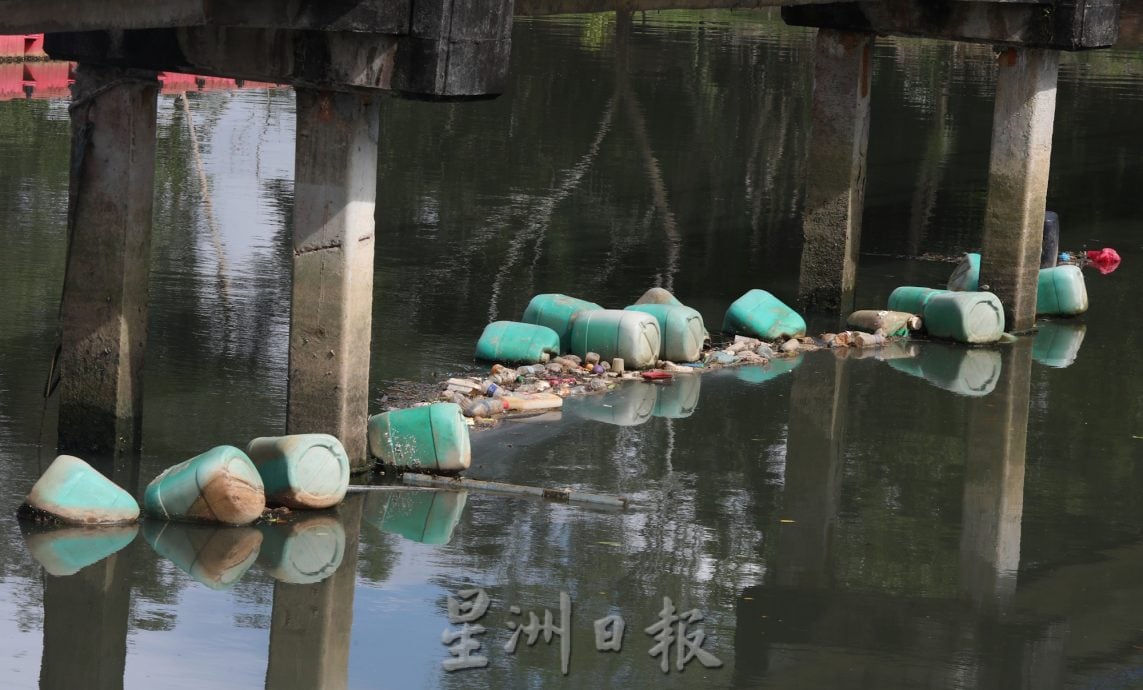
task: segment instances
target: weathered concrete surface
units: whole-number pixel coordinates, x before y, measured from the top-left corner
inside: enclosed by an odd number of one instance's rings
[[[1055,108],[1059,53],[1051,50],[1011,48],[999,54],[990,161],[989,180],[980,275],[981,289],[993,291],[1004,305],[1007,331],[1016,333],[1029,331],[1034,324],[1038,275],[1049,173]]]
[[[353,471],[367,469],[366,434],[370,350],[379,105],[375,98],[302,89],[297,92],[297,134],[295,168],[293,297],[290,334],[287,433],[326,433],[336,436],[344,446]]]
[[[337,510],[345,532],[345,552],[340,565],[333,575],[318,583],[301,585],[275,582],[270,630],[270,643],[265,687],[269,690],[281,690],[297,688],[322,688],[326,690],[342,690],[348,686],[348,663],[356,579],[358,546],[364,494],[349,494]]]
[[[653,11],[679,9],[699,10],[706,9],[755,9],[791,5],[814,4],[827,4],[834,0],[515,0],[514,11],[517,16],[534,16],[587,13]]]
[[[158,84],[154,74],[80,64],[73,89],[71,174],[68,219],[70,239],[61,312],[62,331],[59,439],[61,450],[90,451],[131,447],[138,444],[142,409],[142,370],[147,328],[148,281]]]
[[[804,240],[801,260],[799,296],[804,307],[812,311],[851,313],[859,248],[865,184],[866,156],[870,117],[871,62],[873,39],[871,34],[845,33],[822,28],[818,33],[815,46],[814,81],[803,228]]]

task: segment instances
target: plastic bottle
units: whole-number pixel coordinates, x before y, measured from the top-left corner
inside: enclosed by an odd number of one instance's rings
[[[501,397],[505,394],[505,390],[493,380],[489,379],[481,383],[480,387],[481,393],[488,397],[497,398]]]
[[[472,401],[462,408],[465,415],[473,418],[490,417],[504,412],[505,408],[505,402],[500,399],[485,398],[480,400]]]

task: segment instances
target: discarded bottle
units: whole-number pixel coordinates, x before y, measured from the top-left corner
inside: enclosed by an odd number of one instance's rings
[[[463,414],[466,416],[476,418],[485,418],[500,414],[504,412],[506,408],[506,402],[501,399],[486,399],[488,398],[469,402],[461,405]]]
[[[665,289],[660,287],[652,287],[645,292],[639,299],[634,302],[634,305],[669,305],[684,306],[672,293]]]
[[[963,396],[978,397],[987,395],[995,389],[1001,373],[1002,363],[1000,353],[990,349],[966,348],[940,343],[923,343],[919,348],[916,358],[896,358],[888,361],[889,366],[901,372],[925,379],[935,386]]]
[[[28,508],[33,513],[37,511],[65,524],[88,525],[131,523],[138,519],[140,512],[139,505],[131,495],[83,460],[69,455],[59,455],[49,466],[32,488],[25,500],[23,514]]]
[[[1084,339],[1086,328],[1084,324],[1072,322],[1067,323],[1047,322],[1037,323],[1037,331],[1033,340],[1032,353],[1033,359],[1043,365],[1054,368],[1066,368],[1075,362]]]
[[[1054,267],[1040,270],[1038,278],[1036,311],[1038,315],[1076,316],[1087,311],[1089,304],[1084,277],[1080,268],[1075,265],[1061,265]]]
[[[273,506],[285,506],[295,509],[319,509],[331,507],[341,502],[348,488],[350,473],[348,457],[341,443],[336,437],[326,434],[298,434],[289,436],[255,438],[248,444],[247,452],[262,478],[267,504]]]
[[[603,309],[600,305],[561,294],[541,294],[533,297],[523,315],[522,321],[547,327],[556,332],[560,340],[560,352],[569,352],[572,328],[579,313]]]
[[[748,335],[766,340],[773,340],[805,336],[806,324],[802,317],[767,291],[753,288],[731,304],[725,316],[722,330],[731,333]]]
[[[504,398],[504,403],[508,409],[517,411],[547,409],[557,409],[562,407],[564,399],[557,395],[549,393],[538,392],[531,394],[513,394]]]
[[[871,333],[879,331],[888,336],[907,336],[910,331],[920,330],[922,324],[919,317],[910,313],[881,310],[860,310],[853,313],[848,317],[847,322],[849,326]]]
[[[916,315],[923,315],[924,307],[932,297],[949,291],[924,287],[910,286],[902,286],[895,289],[891,294],[888,301],[888,310],[904,312]]]
[[[133,541],[139,529],[137,524],[88,526],[75,526],[66,525],[43,526],[21,520],[20,527],[28,551],[47,573],[59,577],[69,576],[120,551]]]
[[[479,360],[513,363],[536,363],[542,361],[545,355],[554,356],[560,353],[560,337],[555,331],[548,327],[531,323],[522,323],[506,321],[496,321],[486,326],[476,346],[475,358]]]
[[[707,335],[701,314],[687,306],[668,304],[635,304],[627,307],[627,310],[637,311],[649,314],[657,319],[661,335],[660,357],[675,362],[690,362],[697,361],[701,355],[702,347]]]
[[[483,395],[490,397],[500,397],[506,394],[507,391],[495,382],[491,380],[486,380],[480,384],[480,390]]]
[[[143,523],[143,536],[157,553],[168,559],[198,582],[212,589],[223,590],[232,587],[245,573],[256,560],[263,539],[261,533],[253,527],[184,524],[169,522],[149,521]]]
[[[451,541],[455,528],[463,514],[467,496],[467,491],[395,491],[375,495],[381,500],[367,502],[364,517],[372,525],[383,532],[392,533],[415,542],[433,545],[447,544]]]
[[[651,315],[635,311],[619,310],[597,310],[580,314],[574,324],[571,341],[571,352],[585,354],[589,351],[599,353],[601,358],[612,359],[618,357],[624,359],[626,364],[636,369],[653,366],[660,354],[661,338],[658,321]]]
[[[257,560],[260,566],[276,580],[291,584],[312,584],[326,579],[337,570],[343,559],[346,543],[345,531],[338,519],[330,515],[307,515],[300,518],[277,523],[261,522],[256,526],[264,538]]]
[[[387,412],[370,417],[368,423],[368,438],[370,453],[383,464],[418,471],[443,472],[459,472],[469,468],[471,461],[471,449],[468,430],[460,406],[454,403],[436,403],[431,405]]]
[[[248,524],[260,517],[265,507],[264,485],[256,467],[247,455],[240,449],[224,444],[165,470],[147,486],[144,496],[144,510],[148,515],[168,520],[193,521],[208,521],[236,525]]]
[[[964,343],[995,343],[1004,333],[1005,319],[1000,301],[994,294],[986,292],[945,292],[931,296],[925,305],[923,317],[926,330],[930,336],[958,341]]]
[[[620,375],[624,373],[625,369],[625,361],[621,357],[617,357],[611,359],[611,371],[615,373]]]

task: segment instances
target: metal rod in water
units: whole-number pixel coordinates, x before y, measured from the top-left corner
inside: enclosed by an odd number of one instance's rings
[[[535,496],[557,501],[600,505],[624,509],[632,505],[631,501],[624,497],[609,496],[575,491],[568,489],[552,489],[463,478],[448,478],[416,473],[406,472],[403,476],[403,483],[413,485],[475,490],[518,495]]]

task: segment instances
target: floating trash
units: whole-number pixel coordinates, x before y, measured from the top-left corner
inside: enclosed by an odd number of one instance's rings
[[[336,437],[326,434],[298,434],[278,437],[262,437],[251,440],[247,448],[247,453],[257,469],[264,486],[266,504],[272,506],[284,506],[296,509],[320,509],[334,506],[341,502],[347,490],[350,477],[349,461],[343,446]]]
[[[471,449],[468,430],[460,406],[454,403],[436,403],[431,405],[387,412],[370,417],[368,423],[368,438],[370,453],[385,465],[416,471],[439,472],[458,472],[467,469],[471,462]]]
[[[752,289],[731,304],[725,316],[722,329],[728,333],[743,334],[771,341],[805,336],[806,324],[802,317],[769,292],[759,289]]]
[[[700,359],[704,342],[707,335],[701,314],[692,308],[676,304],[635,304],[625,309],[649,314],[657,319],[661,337],[660,357],[673,362],[693,362]]]
[[[569,351],[583,358],[588,352],[598,353],[603,360],[622,358],[627,367],[638,369],[654,366],[659,357],[662,342],[658,320],[652,315],[638,311],[618,310],[599,310],[582,313],[578,316],[573,327]]]
[[[530,364],[544,362],[561,353],[561,343],[559,334],[549,327],[530,323],[522,323],[506,321],[497,321],[486,326],[476,346],[475,358],[481,360],[515,364]]]
[[[138,519],[140,512],[139,505],[131,495],[82,459],[68,455],[61,455],[56,458],[33,486],[20,510],[21,517],[37,520],[45,519],[66,524],[85,525],[108,525],[130,523]]]
[[[234,525],[248,524],[259,518],[265,508],[266,501],[262,479],[250,458],[240,449],[224,444],[165,470],[147,486],[144,496],[144,510],[150,516],[171,520],[217,522]]]
[[[574,323],[580,313],[604,309],[600,305],[590,302],[560,294],[541,294],[533,297],[523,314],[522,322],[545,326],[556,332],[560,339],[562,353],[570,351],[571,334]]]

